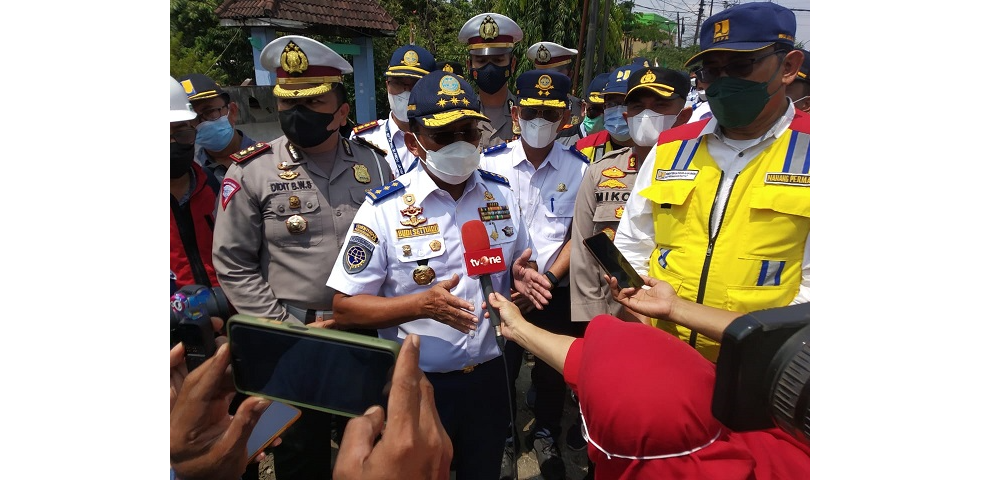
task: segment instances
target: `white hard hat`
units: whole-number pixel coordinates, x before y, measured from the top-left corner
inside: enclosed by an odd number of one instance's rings
[[[170,76],[170,104],[171,108],[170,117],[170,122],[186,121],[196,118],[197,116],[189,101],[185,90],[177,80]]]

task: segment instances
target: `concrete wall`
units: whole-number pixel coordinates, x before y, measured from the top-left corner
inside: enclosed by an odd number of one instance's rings
[[[231,100],[235,102],[239,108],[238,120],[235,127],[242,130],[247,135],[257,141],[269,141],[282,135],[277,115],[276,100],[272,93],[272,86],[230,86],[222,88],[230,95]]]

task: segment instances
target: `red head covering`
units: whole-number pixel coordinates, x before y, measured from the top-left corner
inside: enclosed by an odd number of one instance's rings
[[[584,339],[576,340],[570,348],[564,367],[564,377],[577,393],[590,439],[609,454],[649,459],[637,460],[607,455],[592,444],[588,446],[588,456],[596,462],[596,479],[730,479],[775,478],[806,479],[810,477],[808,447],[778,429],[733,434],[712,416],[711,407],[716,367],[685,343],[663,331],[644,325],[624,322],[608,315],[601,315],[590,321]]]

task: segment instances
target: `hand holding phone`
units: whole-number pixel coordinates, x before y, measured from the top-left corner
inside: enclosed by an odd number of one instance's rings
[[[608,275],[616,279],[619,287],[623,288],[630,287],[640,289],[644,288],[645,284],[643,280],[634,269],[605,233],[601,232],[584,239],[583,243]]]
[[[272,401],[262,414],[247,442],[247,451],[250,461],[255,460],[257,456],[288,428],[301,417],[301,411],[293,406],[276,401]]]

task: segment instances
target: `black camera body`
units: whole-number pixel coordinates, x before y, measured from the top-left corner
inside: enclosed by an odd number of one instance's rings
[[[170,303],[171,313],[171,347],[175,346],[178,342],[182,342],[185,350],[185,362],[189,372],[196,368],[215,353],[216,349],[214,329],[211,322],[211,316],[216,316],[226,320],[230,317],[229,303],[220,288],[211,288],[199,285],[187,285],[176,291],[171,297]]]
[[[713,414],[722,424],[735,431],[763,430],[777,426],[808,444],[810,428],[810,303],[789,306],[753,312],[736,319],[725,329],[718,359],[712,405]]]

